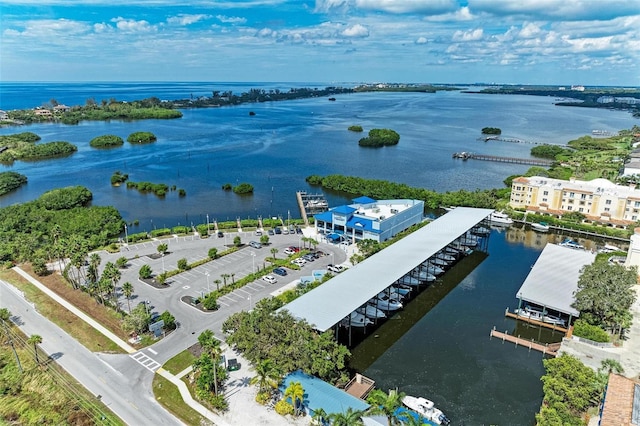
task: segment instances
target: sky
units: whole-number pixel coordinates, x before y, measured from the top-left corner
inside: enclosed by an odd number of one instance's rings
[[[0,7],[0,80],[37,82],[60,81],[218,81],[241,82],[323,82],[334,84],[346,82],[463,83],[640,86],[640,0],[226,0],[2,0]]]

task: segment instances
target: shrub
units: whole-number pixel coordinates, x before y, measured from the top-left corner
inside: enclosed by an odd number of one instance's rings
[[[282,399],[275,404],[275,411],[279,414],[283,416],[287,415],[291,415],[294,413],[294,409],[292,405],[283,399]]]
[[[210,248],[208,252],[208,256],[210,259],[214,259],[216,258],[218,253],[218,249],[216,248]]]
[[[171,229],[167,228],[159,228],[161,229],[156,229],[150,232],[152,237],[156,237],[160,236],[167,235],[171,234]]]
[[[186,191],[184,189],[180,188],[179,190],[178,188],[178,193],[179,197],[185,197],[186,195]]]
[[[322,176],[318,175],[311,175],[305,178],[306,182],[310,184],[311,185],[322,185],[322,180],[323,180]]]
[[[262,405],[266,405],[266,403],[271,399],[271,395],[269,392],[263,391],[265,392],[258,392],[258,393],[255,398],[256,402],[257,402]]]
[[[363,132],[363,130],[362,126],[358,125],[351,125],[353,126],[349,126],[348,129],[349,131],[358,132]]]
[[[42,258],[36,258],[32,263],[34,273],[35,273],[39,276],[44,276],[49,274],[49,271],[46,264],[45,260]]]
[[[114,135],[103,135],[93,138],[90,142],[90,146],[96,148],[110,148],[120,146],[124,144],[124,142],[122,138],[118,136]]]
[[[241,246],[242,244],[240,236],[236,236],[235,238],[234,236],[233,243],[236,248],[237,247]]]
[[[500,135],[501,134],[501,130],[500,128],[488,127],[484,127],[482,130],[482,134],[496,135]]]
[[[226,183],[222,185],[222,189],[226,191],[232,190],[232,185],[230,183]]]
[[[158,319],[164,321],[164,328],[168,330],[172,330],[176,329],[176,325],[175,318],[169,311],[164,311],[159,317]]]
[[[184,271],[190,269],[186,258],[182,258],[177,261],[177,266],[179,270]]]
[[[123,174],[119,171],[116,171],[111,177],[111,184],[114,185],[118,185],[127,181],[128,179],[128,174]]]
[[[219,306],[217,302],[217,298],[213,292],[212,293],[208,293],[201,302],[204,309],[209,310],[217,310]]]
[[[583,320],[577,319],[574,325],[574,329],[573,334],[577,336],[597,342],[605,343],[610,341],[610,337],[608,333],[604,330],[598,326],[592,325]]]

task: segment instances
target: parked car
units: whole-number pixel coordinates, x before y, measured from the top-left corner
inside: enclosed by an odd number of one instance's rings
[[[279,227],[275,227],[274,229],[274,233],[279,235],[280,234],[282,233],[281,229]]]
[[[296,233],[296,231],[294,225],[290,225],[289,228],[289,233],[292,234]]]
[[[318,250],[313,253],[316,258],[323,257],[323,256],[327,256],[327,253],[326,253],[322,251]]]
[[[303,259],[309,262],[313,262],[315,260],[315,256],[309,253],[302,256]]]
[[[286,248],[283,252],[284,254],[288,256],[292,255],[296,253],[295,251],[290,249],[291,248]]]
[[[234,359],[229,359],[227,362],[227,370],[230,371],[236,371],[240,369],[241,368],[241,364],[236,360],[238,359],[232,358]]]
[[[261,230],[256,230],[255,233],[256,236],[262,236],[263,234]]]
[[[262,279],[266,282],[270,284],[274,284],[277,283],[277,279],[272,275],[267,275],[262,277]]]
[[[262,248],[262,244],[260,242],[254,241],[250,241],[249,244],[252,247],[258,249]]]
[[[273,236],[275,234],[274,230],[270,229],[266,232],[268,232],[268,235]]]
[[[301,267],[305,265],[307,263],[305,259],[301,258],[297,258],[291,261],[292,264],[295,264]]]
[[[273,270],[273,274],[274,273],[281,276],[286,276],[287,274],[287,273],[286,269],[282,268],[283,267],[278,267]]]
[[[327,267],[328,270],[335,273],[339,273],[345,270],[344,266],[338,265],[329,264]]]
[[[218,231],[217,233],[217,237],[219,238],[223,238],[224,236],[223,232],[222,231]]]
[[[288,248],[290,249],[297,253],[298,251],[299,253],[300,249],[299,247],[291,246]]]
[[[299,227],[296,228],[296,232],[297,234],[301,234],[303,233],[301,228]]]
[[[286,235],[290,233],[289,232],[287,228],[286,227],[282,229],[282,233]]]

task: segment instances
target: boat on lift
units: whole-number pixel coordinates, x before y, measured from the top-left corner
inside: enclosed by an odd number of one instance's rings
[[[438,425],[449,425],[450,421],[444,414],[442,411],[435,407],[435,404],[431,401],[424,398],[407,395],[401,400],[404,406],[417,413],[425,419]]]

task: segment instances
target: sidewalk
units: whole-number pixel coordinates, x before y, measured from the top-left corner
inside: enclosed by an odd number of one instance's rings
[[[17,266],[13,270],[26,279],[44,293],[84,321],[111,340],[130,354],[137,352],[137,350],[124,341],[80,310],[55,293]],[[199,413],[204,417],[215,422],[219,426],[232,426],[219,416],[206,408],[193,399],[185,383],[175,376],[162,368],[159,368],[156,372],[177,386],[184,401],[188,405]]]

